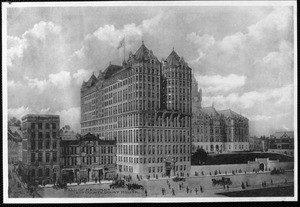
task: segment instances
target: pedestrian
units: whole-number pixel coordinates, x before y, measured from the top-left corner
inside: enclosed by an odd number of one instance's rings
[[[201,185],[200,188],[201,193],[203,193],[203,189]]]
[[[195,188],[196,196],[198,191],[198,190],[199,189]]]
[[[273,185],[273,182],[271,178],[271,185]]]
[[[162,195],[164,195],[164,188],[162,188]]]
[[[229,192],[229,185],[227,185],[227,189]]]
[[[249,185],[247,181],[246,182],[246,187],[249,187]]]
[[[145,188],[145,195],[147,198],[147,190]]]
[[[285,184],[287,184],[287,179],[285,179]]]
[[[175,196],[175,192],[173,188],[172,189],[172,195]]]
[[[189,190],[188,185],[186,189],[187,193],[188,195]]]
[[[181,184],[179,184],[179,190],[181,190]]]
[[[97,183],[97,178],[95,178],[95,183]]]

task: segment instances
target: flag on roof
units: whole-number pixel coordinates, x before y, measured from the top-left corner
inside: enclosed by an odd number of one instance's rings
[[[125,36],[119,43],[118,47],[116,48],[118,49],[124,46],[125,44]]]

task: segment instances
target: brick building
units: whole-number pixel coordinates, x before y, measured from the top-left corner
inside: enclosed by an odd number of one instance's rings
[[[60,175],[59,156],[60,156],[59,149],[60,144],[59,135],[60,123],[60,119],[58,115],[51,115],[31,114],[27,114],[22,119],[22,131],[23,135],[22,146],[22,165],[26,172],[29,180],[36,181],[40,184],[54,183],[59,179]]]

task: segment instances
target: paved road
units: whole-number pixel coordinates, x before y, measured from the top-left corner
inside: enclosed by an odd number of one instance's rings
[[[211,178],[220,178],[225,175],[215,176],[193,177],[187,178],[183,185],[183,189],[179,190],[179,182],[175,182],[171,179],[162,179],[146,181],[144,180],[137,183],[142,184],[147,188],[148,197],[173,197],[172,192],[172,188],[174,189],[176,197],[220,197],[225,196],[216,194],[217,193],[228,192],[227,189],[225,191],[222,186],[212,186]],[[58,197],[56,198],[65,197],[144,197],[145,195],[144,190],[137,190],[133,192],[122,188],[113,190],[109,189],[109,183],[93,184],[88,185],[75,185],[69,186],[67,190],[56,190],[52,188],[44,188],[44,192],[38,192],[44,197]],[[232,181],[232,185],[229,187],[229,191],[240,191],[242,182],[247,182],[251,186],[245,189],[253,189],[262,188],[261,183],[262,180],[266,181],[268,187],[273,186],[282,185],[285,181],[286,178],[290,185],[293,183],[293,172],[286,172],[288,173],[277,175],[271,175],[267,173],[257,174],[244,174],[229,176]],[[166,194],[162,196],[162,188],[166,188]],[[193,189],[187,193],[186,188]],[[200,185],[203,189],[203,193],[200,192]],[[167,180],[169,180],[170,189],[167,184]],[[271,178],[274,185],[270,184]],[[199,191],[196,194],[195,188]]]

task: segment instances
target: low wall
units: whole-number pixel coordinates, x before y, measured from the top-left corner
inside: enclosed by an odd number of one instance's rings
[[[233,169],[236,173],[236,169],[237,171],[242,170],[243,174],[246,170],[246,172],[253,172],[253,168],[255,170],[259,170],[260,164],[262,163],[264,164],[264,168],[268,170],[266,171],[272,170],[275,168],[279,169],[280,168],[287,170],[294,169],[294,163],[292,162],[279,162],[278,160],[272,161],[274,160],[262,159],[257,159],[256,161],[248,162],[248,164],[239,164],[219,165],[197,165],[191,166],[191,176],[194,176],[196,171],[200,176],[203,172],[204,175],[209,175],[210,173],[214,176],[215,171],[220,171],[222,175],[226,172],[231,174]]]

